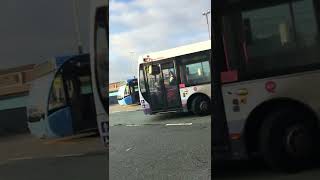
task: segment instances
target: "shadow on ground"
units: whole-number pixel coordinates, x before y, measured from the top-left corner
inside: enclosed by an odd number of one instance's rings
[[[182,112],[178,113],[176,112],[171,112],[173,113],[168,113],[152,115],[150,116],[150,120],[155,121],[169,120],[174,119],[174,120],[188,118],[198,118],[207,117],[209,116],[204,116],[200,117],[191,113],[187,112]]]
[[[320,168],[319,164],[314,165],[314,168],[309,169],[294,173],[286,173],[272,170],[268,167],[261,161],[228,161],[224,162],[216,162],[213,168],[212,175],[215,179],[221,180],[224,179],[244,180],[251,179],[265,180],[269,179],[284,180],[296,180],[304,178],[309,180],[310,179],[320,179]]]
[[[213,171],[212,173],[214,178],[217,179],[227,179],[231,178],[235,179],[239,178],[240,179],[244,179],[248,178],[252,176],[258,176],[261,174],[263,174],[271,177],[275,175],[275,174],[270,171],[264,164],[259,161],[227,161],[223,162],[216,162],[213,167]]]

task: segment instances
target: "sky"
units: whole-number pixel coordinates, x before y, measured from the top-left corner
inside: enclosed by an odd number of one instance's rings
[[[0,69],[3,69],[33,63],[40,63],[54,56],[77,53],[77,45],[73,14],[73,5],[71,0],[0,0]],[[79,16],[81,36],[85,51],[88,52],[89,42],[89,0],[78,0],[79,4]]]
[[[183,45],[207,40],[209,39],[207,23],[205,17],[201,13],[210,9],[211,5],[211,0],[110,0],[109,18],[110,28],[109,70],[110,77],[110,82],[121,81],[136,75],[137,69],[137,61],[139,56],[151,52],[163,50]],[[211,19],[209,15],[209,25]]]

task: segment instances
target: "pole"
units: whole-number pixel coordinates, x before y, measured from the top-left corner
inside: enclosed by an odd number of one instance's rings
[[[210,10],[206,11],[208,12],[203,12],[202,15],[204,15],[206,18],[207,25],[208,31],[209,39],[211,39],[210,30],[209,22],[208,18],[208,14],[210,14]]]
[[[208,15],[206,15],[207,26],[208,28],[209,39],[211,39],[210,30],[208,19]]]
[[[130,53],[132,56],[133,61],[132,62],[132,72],[135,79],[135,65],[134,60],[135,62],[135,57],[134,56],[135,52],[131,51]]]
[[[75,31],[77,38],[78,50],[79,54],[82,54],[83,53],[83,49],[81,39],[81,37],[79,23],[79,5],[77,1],[78,0],[73,0],[73,7],[74,11],[73,9],[74,14],[73,12],[74,18]]]

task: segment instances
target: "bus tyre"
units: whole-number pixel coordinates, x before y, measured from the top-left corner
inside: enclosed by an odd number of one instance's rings
[[[210,111],[210,102],[208,98],[204,96],[198,96],[194,98],[191,105],[191,109],[194,114],[201,116],[208,115]]]
[[[275,112],[269,115],[264,121],[261,128],[260,135],[260,150],[262,154],[264,161],[272,168],[276,170],[288,172],[295,172],[306,168],[310,166],[315,156],[316,146],[315,148],[316,138],[316,127],[307,121],[309,116],[308,116],[303,113],[299,113],[299,110],[293,109],[288,108],[288,109]]]

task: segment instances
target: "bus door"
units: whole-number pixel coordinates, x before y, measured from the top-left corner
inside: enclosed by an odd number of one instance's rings
[[[91,77],[90,72],[89,65],[85,63],[78,67],[74,64],[70,64],[69,68],[65,68],[64,75],[64,80],[66,88],[68,103],[70,107],[71,111],[73,128],[75,133],[78,133],[84,131],[95,129],[97,128],[96,120],[95,115],[95,109],[93,105],[94,104],[92,91],[91,86]]]
[[[140,101],[139,97],[138,84],[136,78],[134,81],[133,79],[131,83],[129,83],[130,93],[132,100],[132,104],[134,104],[139,103],[139,99]]]
[[[160,64],[154,64],[150,66],[146,66],[146,74],[148,87],[149,95],[150,95],[149,98],[152,112],[153,111],[159,111],[165,109],[166,105],[166,101],[163,84],[160,69]],[[155,67],[152,69],[158,69],[157,72],[150,72],[150,67]]]
[[[161,65],[163,80],[164,94],[166,101],[167,109],[176,109],[181,107],[180,96],[179,88],[178,87],[178,83],[177,74],[174,63],[173,62],[169,62]]]

